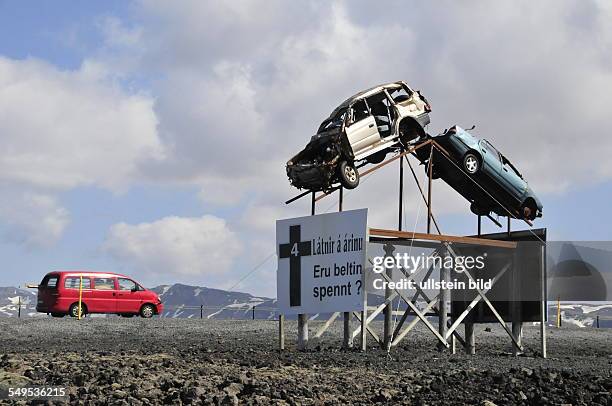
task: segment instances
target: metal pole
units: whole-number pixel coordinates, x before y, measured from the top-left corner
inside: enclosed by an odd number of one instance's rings
[[[599,315],[597,315],[596,318],[596,328],[598,328],[599,330],[600,326],[599,319]]]
[[[465,322],[464,326],[465,328],[465,337],[466,345],[465,349],[466,353],[471,355],[475,354],[475,345],[474,324],[471,322]]]
[[[428,208],[427,229],[427,233],[430,234],[431,232],[431,225],[432,211],[431,207],[432,199],[432,178],[433,156],[434,147],[433,144],[430,151],[430,155],[428,163],[428,193],[427,204]]]
[[[304,350],[307,348],[308,340],[308,314],[298,314],[298,350]],[[315,215],[316,199],[314,190],[311,194],[311,215]]]
[[[392,336],[392,313],[393,307],[391,302],[388,302],[384,310],[384,347],[388,352],[391,346]],[[392,257],[395,250],[394,246],[390,244],[385,244],[383,248],[385,252],[385,257]],[[387,284],[385,290],[385,301],[387,301],[391,295],[392,291]],[[392,280],[392,267],[388,267],[385,271],[390,280]]]
[[[279,314],[279,320],[278,318],[279,324],[279,350],[281,351],[285,349],[285,345],[284,324],[284,316],[283,314]]]
[[[469,319],[469,314],[464,323],[465,333],[465,352],[471,355],[475,354],[475,343],[474,324]],[[478,236],[481,236],[481,217],[483,216],[478,215]]]
[[[342,346],[345,348],[349,348],[352,347],[351,334],[351,312],[343,312],[343,342]],[[338,211],[341,212],[343,211],[343,188],[344,187],[340,186],[339,191],[339,202]]]
[[[256,306],[254,305],[252,309],[252,320],[255,320],[255,310]]]
[[[511,219],[510,215],[508,215],[507,220],[507,234],[509,238],[511,235]]]
[[[442,337],[446,337],[446,335],[448,328],[448,304],[450,300],[451,293],[449,289],[440,289],[440,294],[438,310],[439,308],[439,325],[438,331]],[[449,268],[442,266],[440,269],[440,280],[448,283],[451,279],[451,272]],[[438,350],[443,350],[444,346],[439,343],[438,346]]]
[[[201,305],[200,308],[200,318],[203,319],[203,305]]]
[[[78,320],[82,319],[81,318],[82,308],[82,289],[83,285],[82,280],[82,275],[81,273],[80,278],[79,292],[78,309]]]
[[[361,338],[360,336],[361,352],[365,352],[367,348],[367,318],[368,314],[367,307],[367,292],[364,288],[363,293],[363,309],[361,312],[361,332],[360,330]],[[364,274],[362,274],[362,284],[366,283],[365,282]]]
[[[403,183],[404,173],[403,164],[404,160],[400,158],[399,177],[399,186],[398,219],[398,231],[402,231],[403,209],[403,187],[404,181]]]
[[[523,329],[521,310],[522,304],[522,300],[520,279],[518,273],[519,271],[515,265],[516,263],[516,251],[515,251],[512,258],[512,297],[513,301],[512,306],[512,333],[517,343],[513,343],[513,354],[516,356],[522,353],[519,346],[522,346],[522,327]],[[508,233],[510,236],[510,217],[508,217]]]
[[[547,305],[546,278],[546,256],[545,245],[542,245],[541,252],[541,318],[540,329],[541,349],[542,357],[547,358],[547,341],[546,333]]]
[[[21,314],[21,298],[22,297],[18,296],[18,318],[20,318]]]
[[[561,326],[562,321],[561,317],[560,306],[560,296],[558,296],[557,301],[557,328],[560,328]]]

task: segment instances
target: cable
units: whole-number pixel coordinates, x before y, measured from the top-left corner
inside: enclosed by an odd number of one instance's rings
[[[268,261],[271,257],[276,255],[276,252],[272,252],[272,253],[268,255],[265,259],[253,268],[246,274],[239,279],[233,286],[228,289],[230,291],[240,284],[243,281],[262,266]]]

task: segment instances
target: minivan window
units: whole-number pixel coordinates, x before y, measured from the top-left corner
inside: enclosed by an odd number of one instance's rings
[[[118,278],[119,291],[120,290],[130,290],[128,291],[134,290],[138,290],[138,285],[133,281],[129,279],[125,278]]]
[[[388,91],[392,99],[397,103],[402,103],[410,98],[410,95],[404,87],[403,86],[395,89],[388,89]]]
[[[79,277],[67,277],[65,278],[64,287],[66,288],[75,289],[79,289],[80,281],[81,283],[81,278]],[[91,282],[90,278],[84,277],[83,276],[82,283],[82,288],[85,289],[91,289]]]
[[[352,122],[356,123],[368,117],[369,115],[369,111],[367,106],[365,100],[358,100],[352,107],[352,112],[353,116],[352,118]]]
[[[40,285],[42,287],[55,288],[57,287],[58,277],[58,276],[53,275],[55,276],[45,276],[42,281]]]
[[[115,288],[114,283],[114,279],[112,278],[94,278],[94,289],[101,290],[114,290]]]

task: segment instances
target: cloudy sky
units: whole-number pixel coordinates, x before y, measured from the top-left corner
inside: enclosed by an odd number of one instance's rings
[[[475,135],[492,141],[522,171],[544,204],[544,217],[535,224],[548,227],[552,239],[609,240],[612,235],[607,213],[612,197],[612,138],[609,134],[612,103],[612,7],[606,1],[496,2],[375,2],[204,1],[0,2],[0,286],[36,282],[50,269],[110,270],[126,273],[147,285],[180,282],[275,296],[274,220],[309,213],[308,201],[287,208],[282,202],[295,194],[284,175],[284,163],[306,143],[324,117],[342,100],[362,89],[383,82],[404,80],[427,96],[433,106],[431,134],[453,125],[476,126]],[[345,208],[370,207],[371,226],[390,227],[396,225],[397,166],[371,174],[358,189],[346,195]],[[464,201],[438,181],[434,190],[434,208],[443,232],[451,234],[475,233],[475,220]],[[405,228],[424,229],[424,210],[413,185],[407,184]],[[322,201],[317,211],[332,211],[337,205],[332,198]],[[260,268],[236,286],[243,276],[260,264]]]

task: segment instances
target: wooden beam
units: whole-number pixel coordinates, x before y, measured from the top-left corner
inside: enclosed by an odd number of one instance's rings
[[[418,149],[426,145],[430,144],[433,140],[427,140],[427,141],[412,147],[407,150],[396,155],[391,158],[386,160],[381,163],[374,166],[360,173],[360,178],[376,170],[381,168],[398,159],[406,155],[411,154]],[[316,197],[315,201],[319,201],[338,189],[334,189],[328,193],[323,193]]]
[[[411,232],[373,228],[369,228],[369,235],[372,236],[391,237],[415,240],[427,240],[445,242],[453,242],[467,244],[479,245],[513,249],[517,247],[517,242],[494,240],[480,238],[460,236],[442,235],[423,233]]]

